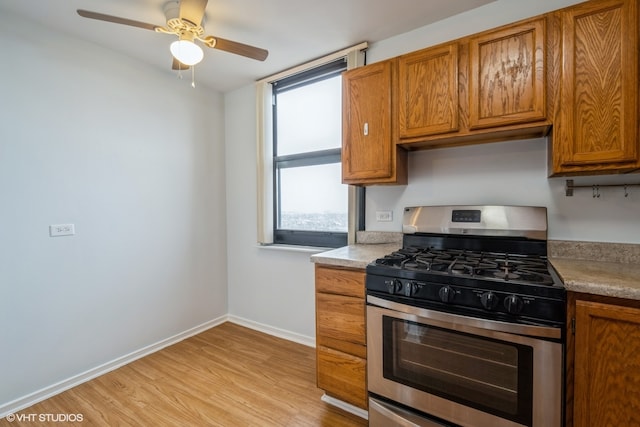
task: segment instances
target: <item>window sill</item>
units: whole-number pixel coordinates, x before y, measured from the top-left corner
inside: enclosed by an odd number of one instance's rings
[[[336,248],[330,248],[307,246],[292,245],[274,244],[268,244],[266,245],[258,245],[258,248],[263,249],[280,251],[291,252],[300,252],[312,254],[315,254],[331,250]]]

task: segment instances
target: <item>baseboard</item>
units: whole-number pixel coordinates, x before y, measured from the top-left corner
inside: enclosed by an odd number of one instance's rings
[[[327,403],[367,420],[368,420],[368,411],[360,408],[338,399],[332,397],[325,394],[322,395],[321,400]]]
[[[225,315],[215,319],[211,320],[188,330],[140,349],[62,381],[7,403],[0,406],[0,419],[5,417],[9,414],[19,411],[85,382],[116,369],[138,359],[158,351],[192,336],[219,325],[230,319]]]
[[[311,347],[315,348],[315,337],[311,337],[277,328],[233,315],[229,315],[226,319],[230,322],[274,336]]]

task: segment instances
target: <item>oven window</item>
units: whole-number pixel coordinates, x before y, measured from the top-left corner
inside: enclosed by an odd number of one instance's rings
[[[395,318],[383,316],[383,373],[385,378],[467,406],[505,418],[521,424],[530,425],[532,419],[533,349],[530,347],[421,324]]]

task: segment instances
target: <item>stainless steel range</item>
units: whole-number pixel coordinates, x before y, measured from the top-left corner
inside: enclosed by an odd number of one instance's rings
[[[421,426],[454,425],[476,427],[523,426],[536,427],[558,427],[563,425],[563,381],[566,296],[564,286],[547,260],[547,213],[544,207],[500,206],[427,206],[406,208],[403,220],[403,248],[373,262],[366,268],[368,385],[370,394],[369,426]]]

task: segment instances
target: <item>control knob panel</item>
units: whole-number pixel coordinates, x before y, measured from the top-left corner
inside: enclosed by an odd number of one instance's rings
[[[400,280],[394,279],[390,279],[392,280],[386,280],[385,282],[387,289],[388,293],[392,295],[399,293],[402,289],[402,283]]]
[[[404,288],[404,295],[408,297],[415,296],[418,292],[422,286],[419,284],[415,282],[411,281],[411,282],[407,283],[405,287]]]
[[[486,292],[481,295],[481,303],[484,308],[488,310],[493,310],[497,307],[499,302],[498,300],[498,296],[494,293],[490,291]]]
[[[449,303],[453,302],[455,295],[455,291],[451,286],[447,285],[445,285],[439,289],[438,294],[441,301],[445,303]]]
[[[517,314],[521,312],[523,308],[524,304],[522,299],[515,295],[508,295],[504,300],[504,306],[508,313],[513,314]]]

